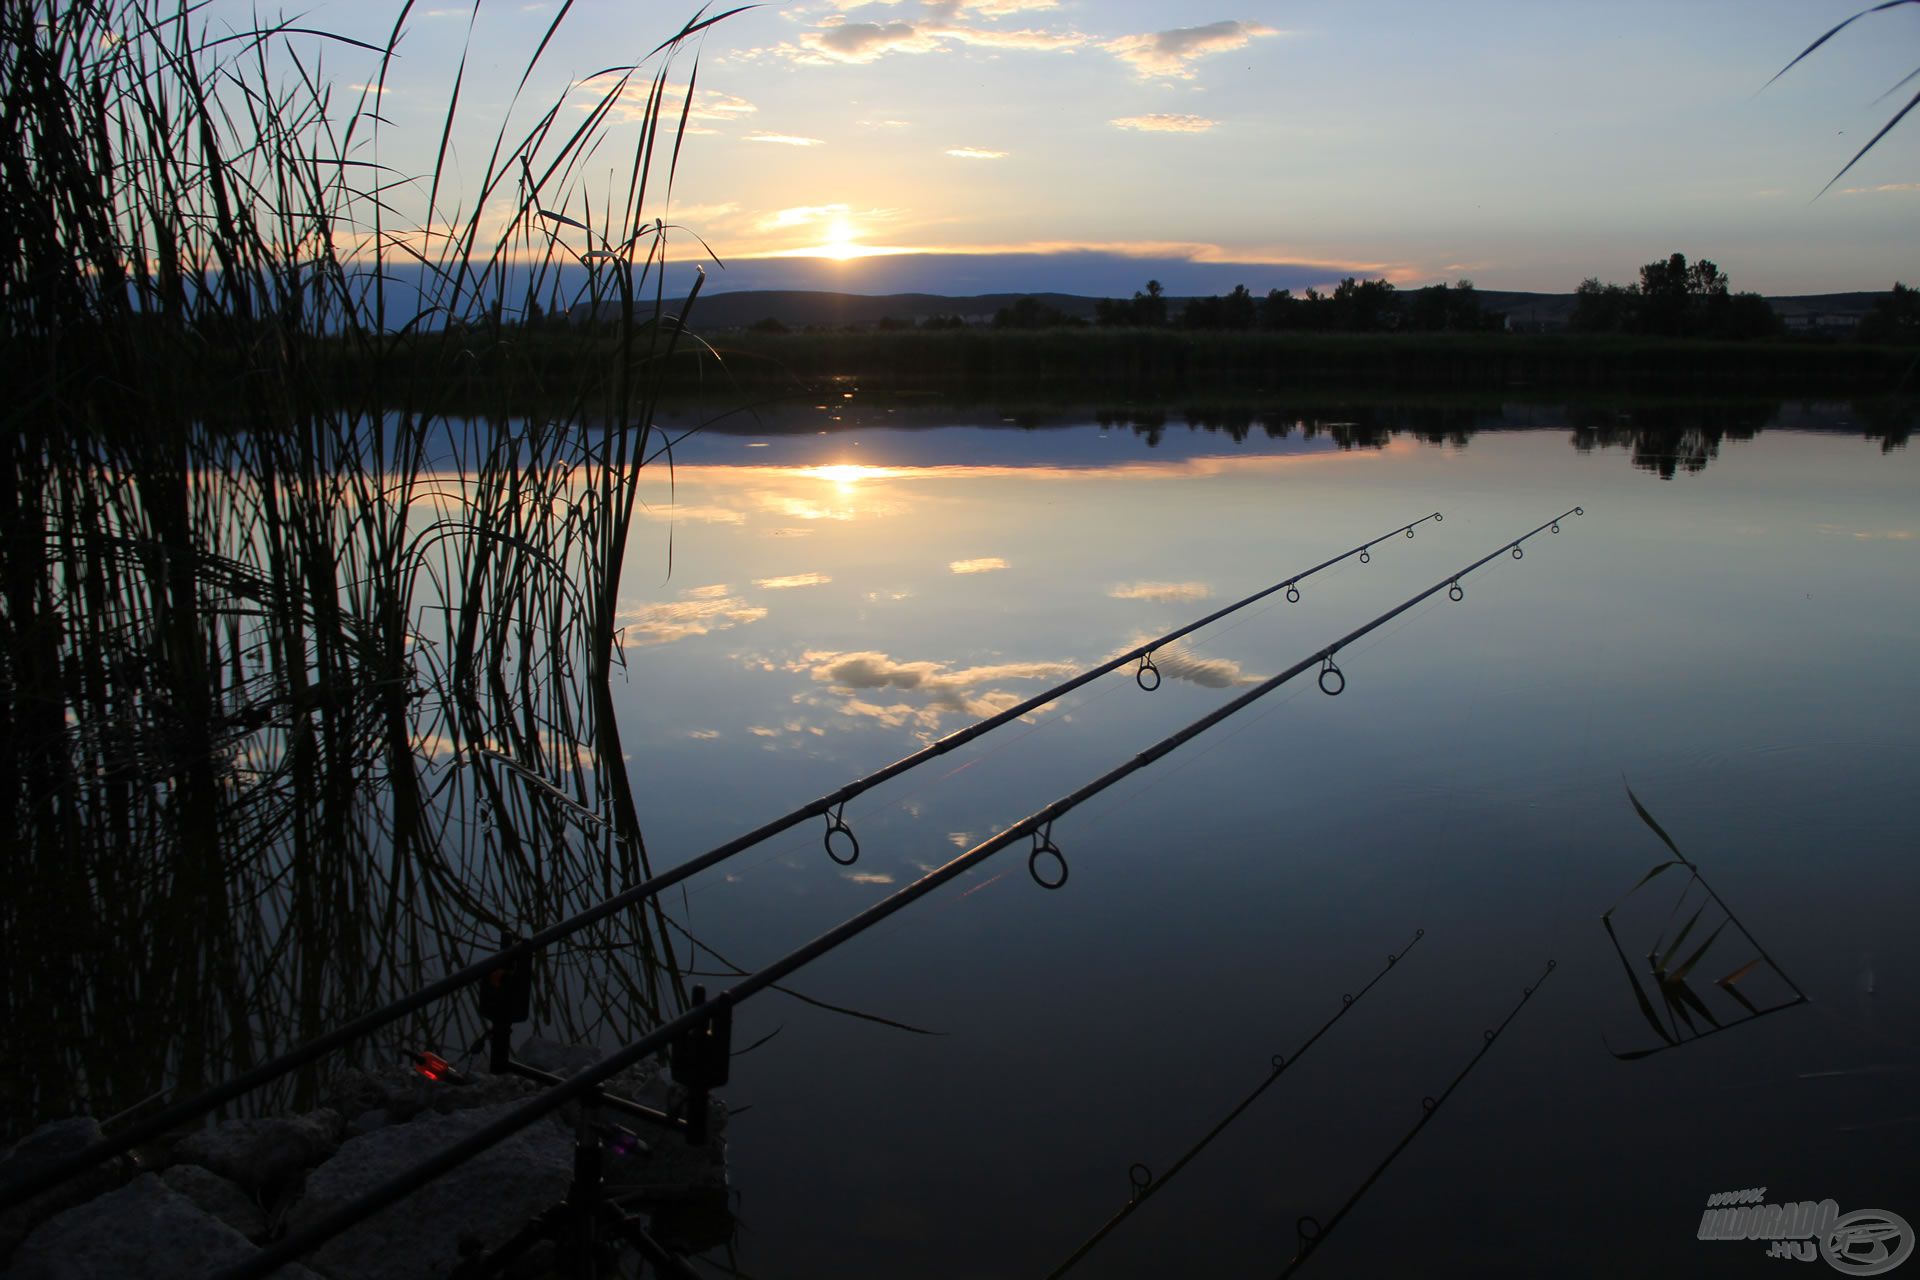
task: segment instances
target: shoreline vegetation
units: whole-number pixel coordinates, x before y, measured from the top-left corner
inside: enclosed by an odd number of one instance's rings
[[[412,8],[400,6],[383,44],[279,23],[238,32],[160,0],[39,3],[0,8],[0,370],[11,393],[0,456],[0,800],[10,817],[1,918],[0,1140],[57,1117],[87,1114],[133,1125],[411,990],[518,931],[572,915],[649,874],[649,854],[613,711],[612,676],[624,668],[622,573],[659,387],[644,371],[671,366],[681,327],[654,303],[669,157],[682,141],[669,101],[673,55],[724,14],[694,17],[634,62],[498,117],[495,150],[464,218],[408,220],[371,155],[393,125],[374,112]],[[572,1041],[640,1034],[686,1007],[681,928],[657,904],[608,920],[537,962],[540,1024]],[[593,314],[569,340],[606,353],[570,384],[540,383],[549,405],[538,422],[507,419],[513,365],[496,360],[486,401],[454,423],[435,407],[462,394],[467,336],[530,306],[561,270],[591,256]],[[478,1011],[451,999],[231,1103],[229,1114],[311,1105],[324,1073],[474,1042]],[[589,187],[583,165],[604,140],[631,157],[630,171]],[[369,84],[351,93],[318,73],[321,60],[358,59]],[[470,115],[455,81],[435,132],[453,137]],[[408,272],[407,329],[394,329],[396,269]],[[445,146],[420,191],[453,188]],[[425,453],[452,442],[455,476]]]
[[[1029,391],[1143,398],[1302,388],[1356,388],[1397,392],[1653,393],[1658,394],[1892,396],[1920,392],[1920,349],[1887,344],[1806,340],[1731,341],[1630,334],[1317,333],[1129,328],[975,328],[850,329],[804,332],[735,331],[684,345],[670,361],[653,360],[643,372],[672,396],[786,392],[804,394],[844,379],[895,392]],[[344,393],[377,378],[390,388],[431,388],[456,403],[498,403],[507,394],[524,410],[605,372],[621,360],[619,348],[560,321],[491,325],[376,351],[341,343],[331,350],[332,378]]]
[[[650,360],[644,371],[670,393],[796,390],[844,379],[894,391],[1014,390],[1162,396],[1348,385],[1399,391],[1484,391],[1900,395],[1920,387],[1920,291],[1897,282],[1887,294],[1852,295],[1850,311],[1780,313],[1760,294],[1734,292],[1714,262],[1675,254],[1643,265],[1637,284],[1619,285],[1588,278],[1569,296],[1482,293],[1469,280],[1404,292],[1385,280],[1344,280],[1330,292],[1273,290],[1261,298],[1240,285],[1224,296],[1170,299],[1155,280],[1126,300],[1026,294],[1009,298],[987,315],[962,313],[1000,299],[793,293],[714,295],[705,304],[715,323],[669,361]],[[605,375],[620,353],[589,330],[614,312],[610,303],[563,307],[534,303],[381,349],[369,365],[367,348],[342,349],[341,381],[358,386],[371,376],[479,391],[502,382],[534,393]],[[741,322],[758,305],[769,314]]]

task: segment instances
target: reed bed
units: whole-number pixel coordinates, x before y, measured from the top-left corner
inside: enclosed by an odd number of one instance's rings
[[[647,852],[622,761],[609,684],[622,664],[617,587],[663,369],[682,347],[688,299],[663,293],[670,232],[661,219],[685,123],[671,74],[715,15],[700,14],[643,57],[500,121],[479,183],[454,191],[446,140],[464,126],[459,74],[448,88],[435,168],[415,176],[385,169],[378,101],[412,10],[403,5],[383,41],[267,24],[233,33],[158,0],[0,6],[0,363],[8,390],[0,439],[0,792],[11,811],[0,922],[5,967],[0,1129],[84,1108],[102,1115],[220,1078],[436,975],[511,930],[548,923],[646,873]],[[583,1039],[606,1022],[633,1036],[684,1006],[674,953],[658,916],[631,914],[545,959],[535,1023]],[[575,333],[565,396],[510,330],[568,280],[589,318]],[[470,1009],[446,1006],[401,1039],[462,1049],[474,1036]],[[609,189],[588,189],[584,166],[600,148],[625,156]],[[330,57],[368,69],[370,89],[348,93],[324,74]],[[307,1077],[261,1105],[299,1104],[318,1087]],[[565,14],[564,8],[522,75],[524,91]],[[529,384],[541,386],[539,413],[516,413]],[[392,1061],[401,1044],[383,1040],[362,1061]]]

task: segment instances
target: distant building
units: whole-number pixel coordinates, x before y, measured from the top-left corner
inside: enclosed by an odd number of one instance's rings
[[[1832,312],[1807,312],[1783,316],[1783,322],[1789,333],[1813,334],[1850,335],[1858,329],[1862,319],[1859,314]]]

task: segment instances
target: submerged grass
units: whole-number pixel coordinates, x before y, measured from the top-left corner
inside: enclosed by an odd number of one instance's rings
[[[662,291],[669,236],[661,218],[686,118],[669,109],[671,60],[722,14],[700,14],[643,58],[500,121],[480,183],[456,198],[447,154],[461,117],[461,70],[448,90],[435,168],[411,180],[381,167],[378,101],[412,6],[401,6],[383,42],[275,24],[215,33],[193,7],[114,0],[91,4],[13,3],[0,7],[0,364],[9,393],[0,438],[0,795],[10,810],[0,928],[5,970],[0,1129],[80,1108],[106,1115],[160,1090],[193,1090],[369,1007],[521,927],[549,922],[646,873],[647,856],[611,709],[623,553],[663,369],[682,343],[686,305]],[[656,915],[633,914],[548,959],[539,1019],[583,1037],[604,1019],[636,1034],[684,1004],[671,940]],[[461,385],[473,337],[551,297],[562,266],[585,264],[586,342],[606,357],[574,369],[559,407],[535,352],[517,370],[543,389],[541,413],[515,418],[514,368],[489,370],[480,407]],[[449,1007],[410,1032],[443,1046],[471,1039],[469,1010]],[[614,141],[631,148],[611,191],[585,188],[585,160]],[[321,71],[335,52],[367,60],[371,90],[345,95]],[[645,103],[631,137],[616,137],[616,105]],[[523,91],[567,12],[565,5],[520,77]]]

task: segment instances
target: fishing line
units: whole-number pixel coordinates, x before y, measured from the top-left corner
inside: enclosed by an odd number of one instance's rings
[[[1402,1153],[1488,1052],[1556,966],[1556,962],[1550,959],[1537,983],[1524,988],[1522,997],[1497,1027],[1484,1031],[1482,1046],[1438,1097],[1428,1096],[1422,1099],[1423,1114],[1401,1140],[1324,1225],[1309,1214],[1297,1219],[1296,1228],[1298,1242],[1295,1254],[1281,1274],[1282,1280],[1300,1268]]]
[[[1417,929],[1408,944],[1398,953],[1389,953],[1384,967],[1356,993],[1344,994],[1340,1008],[1291,1055],[1273,1054],[1269,1075],[1175,1161],[1164,1175],[1156,1179],[1149,1167],[1138,1162],[1129,1167],[1130,1196],[1127,1204],[1083,1242],[1071,1255],[1049,1272],[1045,1280],[1058,1280],[1157,1192],[1169,1183],[1291,1067],[1405,957],[1424,935],[1424,929]]]

